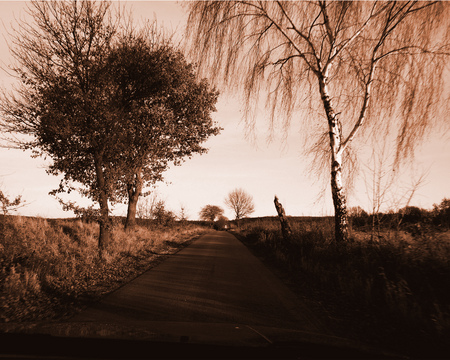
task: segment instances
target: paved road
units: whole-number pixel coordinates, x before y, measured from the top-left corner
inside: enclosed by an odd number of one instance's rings
[[[260,340],[272,342],[263,334],[268,334],[272,337],[285,337],[287,333],[274,331],[273,329],[294,329],[302,332],[323,334],[327,332],[307,307],[239,241],[232,235],[226,232],[213,232],[202,237],[165,261],[109,295],[99,302],[74,317],[71,322],[81,323],[102,324],[100,333],[105,331],[104,324],[118,324],[130,326],[145,322],[147,329],[168,335],[172,333],[176,337],[183,334],[197,334],[197,338],[214,337],[224,337],[232,342],[258,333]],[[236,329],[242,330],[236,335]]]

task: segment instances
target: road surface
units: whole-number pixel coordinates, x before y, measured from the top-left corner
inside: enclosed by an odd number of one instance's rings
[[[276,277],[238,240],[232,235],[226,232],[213,232],[202,237],[186,248],[172,256],[162,263],[106,297],[101,301],[72,319],[78,321],[126,321],[131,320],[224,323],[232,323],[298,329],[313,332],[320,332],[324,330],[318,321],[296,296]]]
[[[286,336],[283,331],[277,330],[275,335],[273,329],[290,329],[307,333],[326,334],[326,330],[318,320],[296,295],[291,291],[275,276],[238,240],[231,233],[221,231],[208,233],[166,260],[71,319],[71,323],[100,324],[105,333],[104,324],[117,324],[134,327],[145,322],[145,327],[158,334],[165,333],[166,338],[172,336],[177,338],[183,334],[188,338],[222,338],[223,342],[231,343],[244,334],[258,335],[259,340],[271,342],[266,333],[272,336]]]

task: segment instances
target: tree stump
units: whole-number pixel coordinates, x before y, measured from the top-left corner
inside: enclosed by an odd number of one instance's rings
[[[292,239],[292,231],[287,218],[284,210],[282,206],[277,197],[276,195],[274,198],[275,209],[276,208],[281,225],[282,234],[285,241],[288,242]]]

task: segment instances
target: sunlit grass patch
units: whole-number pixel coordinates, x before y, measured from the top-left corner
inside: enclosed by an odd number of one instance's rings
[[[8,216],[0,220],[0,322],[46,319],[72,313],[87,300],[108,292],[133,277],[146,270],[159,255],[168,254],[178,250],[185,242],[200,234],[204,233],[207,229],[191,224],[181,226],[148,228],[139,226],[132,230],[125,230],[121,223],[117,223],[113,230],[111,241],[106,248],[101,261],[98,256],[98,241],[99,227],[97,223],[89,223],[78,220],[50,220],[35,218]]]

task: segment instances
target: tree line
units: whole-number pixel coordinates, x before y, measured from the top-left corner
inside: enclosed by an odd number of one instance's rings
[[[59,186],[52,194],[76,191],[98,204],[98,220],[100,224],[99,249],[103,249],[109,240],[111,232],[110,205],[119,202],[128,203],[126,227],[131,228],[135,225],[136,207],[144,188],[162,179],[162,174],[170,164],[178,165],[194,154],[202,154],[208,150],[200,145],[208,138],[219,133],[220,129],[211,117],[219,94],[205,79],[198,80],[194,66],[187,62],[184,55],[153,22],[138,30],[132,25],[132,21],[120,12],[114,13],[110,2],[74,1],[33,1],[27,8],[33,22],[19,21],[15,30],[10,36],[10,50],[16,63],[9,67],[19,83],[12,92],[3,92],[0,104],[3,132],[13,134],[15,145],[23,149],[32,149],[36,154],[50,157],[53,161],[46,172],[63,176]],[[69,202],[64,204],[66,209],[82,211],[77,205]]]

